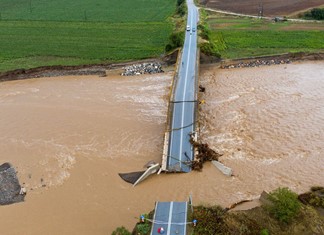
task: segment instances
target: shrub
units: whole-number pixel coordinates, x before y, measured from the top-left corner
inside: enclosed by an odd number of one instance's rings
[[[131,234],[123,225],[122,227],[118,227],[115,231],[112,232],[112,235],[131,235]]]
[[[319,20],[324,20],[324,9],[315,8],[311,10],[311,14],[314,19]]]
[[[263,229],[262,231],[261,229],[260,235],[269,235],[269,233],[267,229]]]
[[[307,18],[318,20],[324,20],[324,8],[315,8],[310,11],[306,12],[304,16]]]
[[[225,229],[225,225],[224,218],[225,212],[222,208],[218,206],[207,207],[201,206],[199,206],[194,208],[193,218],[197,220],[198,221],[196,227],[194,227],[194,234],[209,235],[221,234],[226,232],[222,230]]]
[[[200,48],[201,52],[205,54],[206,55],[211,56],[215,56],[219,58],[221,58],[221,55],[219,54],[216,46],[215,43],[211,42],[205,42],[207,43],[202,43],[200,44]]]
[[[177,0],[177,6],[179,6],[183,4],[184,2],[185,4],[185,0]]]
[[[312,186],[311,189],[312,192],[319,192],[323,194],[324,194],[324,187],[320,186]]]
[[[305,204],[308,204],[314,207],[320,207],[324,208],[324,188],[319,186],[313,186],[312,188],[311,186],[311,191],[300,195],[298,197],[301,202]]]
[[[198,28],[200,31],[200,37],[206,40],[210,40],[211,31],[208,25],[206,24],[200,24],[199,23]]]
[[[141,224],[137,224],[137,230],[138,234],[142,235],[146,235],[149,234],[151,227],[149,224],[145,223]]]
[[[268,198],[271,203],[270,203],[264,207],[277,219],[282,222],[287,223],[291,222],[292,219],[298,215],[301,206],[299,201],[298,200],[298,195],[287,188],[279,188],[270,193]]]
[[[175,48],[183,46],[184,40],[184,33],[182,32],[174,32],[170,35],[169,42],[166,46],[165,49],[166,51],[170,51]]]
[[[180,15],[180,16],[184,16],[186,14],[187,8],[185,4],[181,4],[181,5],[177,7],[176,13]]]

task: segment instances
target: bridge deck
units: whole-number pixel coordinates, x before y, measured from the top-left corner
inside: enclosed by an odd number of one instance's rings
[[[164,228],[164,234],[167,235],[175,234],[180,235],[186,235],[187,216],[187,212],[188,202],[157,202],[156,204],[154,217],[152,226],[151,235],[159,235],[158,229]]]
[[[171,130],[168,138],[165,138],[165,143],[168,144],[168,150],[166,155],[167,159],[163,161],[162,170],[166,170],[174,172],[188,172],[192,170],[190,164],[194,157],[194,150],[190,142],[190,134],[195,131],[195,116],[197,101],[196,81],[197,77],[197,32],[198,10],[194,4],[193,0],[187,0],[188,10],[187,27],[181,59],[178,68],[178,75],[175,84],[170,108],[172,117],[169,129]]]

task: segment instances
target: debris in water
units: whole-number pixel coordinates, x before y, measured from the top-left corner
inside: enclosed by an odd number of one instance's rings
[[[142,181],[149,176],[156,173],[160,167],[161,166],[153,161],[149,161],[148,163],[143,166],[146,168],[148,168],[144,171],[133,172],[127,173],[119,173],[119,176],[125,181],[132,184],[134,186]]]
[[[205,92],[206,88],[201,85],[199,85],[199,92]]]
[[[220,162],[216,161],[212,161],[213,165],[223,173],[223,174],[227,176],[231,176],[233,175],[232,173],[232,169],[228,167],[227,167],[223,164]]]
[[[15,169],[12,167],[10,163],[5,163],[1,165],[0,166],[0,205],[6,205],[18,202],[20,202],[24,201],[24,198],[26,193],[26,189],[21,187],[18,180]]]
[[[203,165],[206,161],[218,161],[219,157],[221,157],[223,154],[218,153],[210,148],[208,144],[204,143],[199,143],[197,140],[196,142],[192,133],[190,136],[190,142],[194,148],[198,151],[198,153],[195,158],[195,160],[191,161],[191,166],[192,170],[202,171]]]

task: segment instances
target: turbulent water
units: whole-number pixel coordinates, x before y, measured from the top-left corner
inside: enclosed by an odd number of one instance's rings
[[[93,77],[74,77],[35,79],[20,81],[5,82],[0,84],[0,105],[1,109],[0,120],[1,134],[0,138],[1,160],[8,160],[18,167],[20,176],[29,188],[37,188],[45,184],[49,186],[60,184],[69,176],[69,169],[75,164],[77,155],[110,159],[116,158],[137,157],[143,153],[148,154],[157,150],[161,141],[158,135],[161,135],[161,124],[165,122],[166,116],[166,101],[162,99],[166,91],[166,87],[171,80],[167,77],[156,77],[152,78],[148,77],[139,79],[135,78],[131,79],[118,78],[108,79]]]
[[[161,161],[167,109],[167,100],[173,73],[134,77],[109,76],[105,78],[93,76],[79,76],[33,79],[0,83],[0,162],[10,162],[17,168],[19,180],[27,189],[26,202],[0,207],[0,224],[3,234],[108,234],[122,224],[131,230],[141,213],[146,213],[153,209],[155,201],[187,200],[189,194],[193,196],[194,204],[205,203],[226,206],[245,198],[255,198],[264,190],[271,190],[280,186],[287,186],[299,192],[306,190],[312,185],[324,184],[324,147],[322,143],[324,132],[324,110],[322,105],[324,101],[324,62],[312,63],[302,63],[258,68],[223,70],[211,67],[201,69],[200,83],[206,87],[206,93],[200,97],[206,101],[200,108],[201,138],[224,155],[220,160],[233,169],[234,177],[229,178],[223,175],[211,164],[206,164],[202,172],[194,172],[187,174],[163,174],[154,176],[134,188],[119,178],[118,173],[142,170],[142,166],[149,160]]]
[[[252,195],[263,189],[270,190],[279,186],[287,186],[297,191],[307,190],[310,185],[324,184],[324,91],[324,62],[315,63],[309,62],[267,67],[226,70],[208,69],[204,71],[202,84],[207,87],[207,92],[203,97],[206,101],[206,105],[202,106],[202,116],[203,124],[202,133],[203,139],[224,155],[221,160],[227,165],[233,168],[236,180],[241,185],[235,185],[236,189],[244,195]]]

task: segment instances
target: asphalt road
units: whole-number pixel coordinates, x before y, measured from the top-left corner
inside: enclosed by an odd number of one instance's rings
[[[197,23],[199,18],[198,15],[198,8],[194,5],[193,0],[187,0],[188,12],[187,24],[190,28],[190,30],[186,30],[185,40],[183,48],[181,60],[179,64],[179,76],[177,81],[175,84],[175,90],[173,104],[173,112],[169,142],[167,168],[170,171],[188,172],[192,170],[186,162],[192,160],[194,156],[193,149],[190,143],[190,138],[189,134],[193,132],[195,128],[195,119],[196,95],[195,84],[197,64],[196,65],[197,45]]]
[[[151,232],[151,235],[159,235],[159,229],[163,228],[164,232],[163,234],[168,235],[175,234],[182,235],[186,235],[187,212],[187,202],[157,202],[156,204],[154,217],[153,220],[153,224]]]

